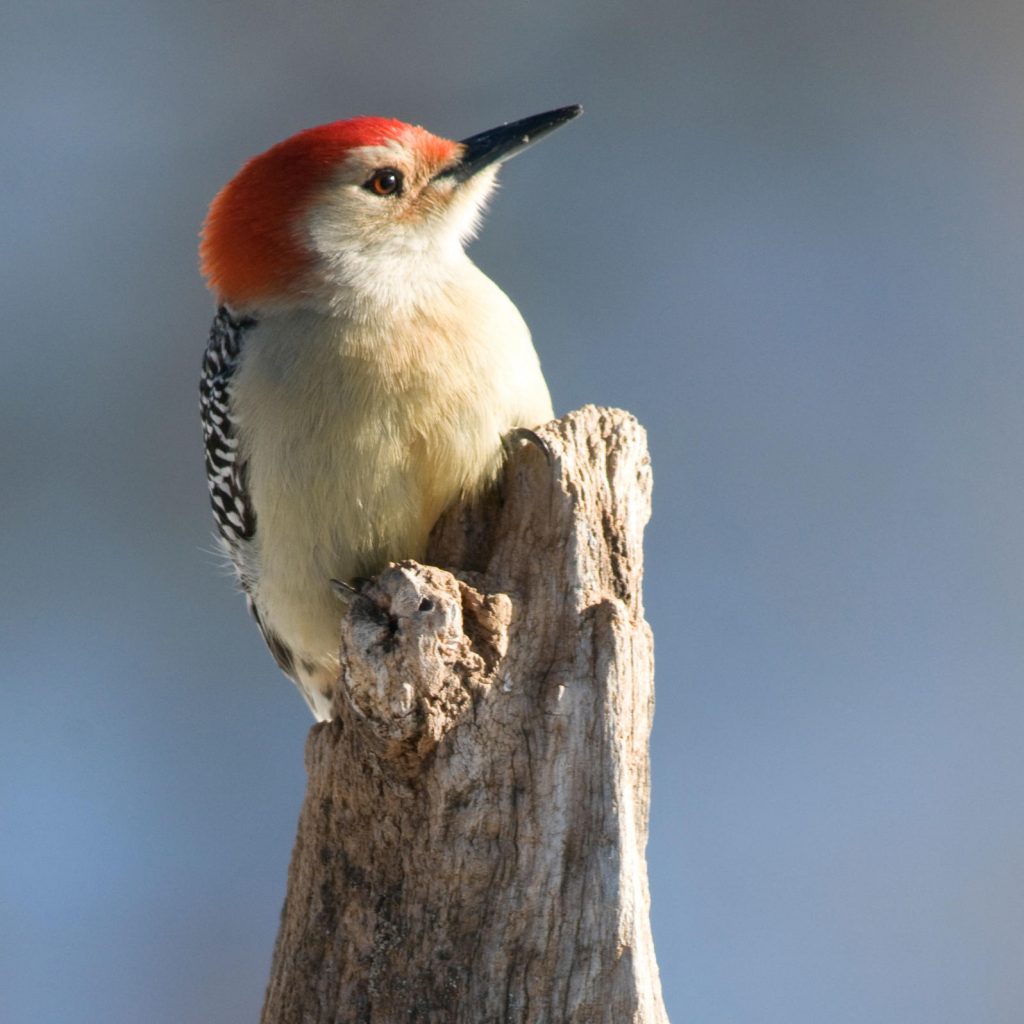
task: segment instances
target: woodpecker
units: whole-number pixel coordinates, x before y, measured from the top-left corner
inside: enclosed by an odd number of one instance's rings
[[[518,428],[531,428],[553,418],[552,404],[528,328],[513,303],[465,254],[501,163],[583,112],[573,105],[516,121],[456,142],[394,119],[360,116],[302,131],[248,161],[212,201],[201,233],[201,270],[219,302],[202,365],[200,396],[209,489],[219,538],[264,638],[279,667],[296,683],[317,720],[328,720],[339,669],[337,653],[341,608],[333,581],[351,581],[377,573],[393,560],[423,557],[430,529],[448,505],[493,483],[503,460],[502,438]]]

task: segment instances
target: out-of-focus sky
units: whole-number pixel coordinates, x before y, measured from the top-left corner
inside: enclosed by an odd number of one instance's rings
[[[472,254],[517,302],[531,326],[560,413],[590,401],[630,408],[649,429],[655,476],[654,516],[648,532],[646,602],[659,656],[649,857],[654,931],[668,1008],[675,1024],[1017,1024],[1024,1006],[1024,7],[1015,1],[713,0],[481,4],[47,1],[9,5],[0,20],[0,302],[0,675],[0,1018],[7,1024],[253,1022],[262,998],[303,784],[306,707],[274,666],[212,551],[197,415],[196,378],[213,305],[196,272],[195,238],[208,201],[245,158],[303,127],[364,112],[396,116],[456,138],[554,106],[581,101],[587,115],[512,163]]]

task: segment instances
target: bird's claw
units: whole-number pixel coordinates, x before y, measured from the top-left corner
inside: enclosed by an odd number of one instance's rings
[[[358,595],[358,590],[350,584],[343,580],[332,578],[329,582],[335,595],[346,600],[348,600]]]
[[[332,578],[329,582],[332,590],[336,596],[346,602],[350,602],[356,598],[365,597],[363,590],[370,581],[367,577],[354,577],[351,583],[340,579]]]
[[[518,441],[522,441],[532,444],[541,451],[549,467],[554,464],[554,457],[551,449],[547,442],[533,429],[524,427],[516,427],[505,434],[502,440],[507,456],[512,454],[514,444]]]

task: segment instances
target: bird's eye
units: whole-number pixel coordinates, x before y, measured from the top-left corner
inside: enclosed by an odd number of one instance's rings
[[[368,190],[379,196],[386,196],[400,194],[403,183],[403,176],[401,172],[393,168],[383,168],[374,172],[364,186]]]

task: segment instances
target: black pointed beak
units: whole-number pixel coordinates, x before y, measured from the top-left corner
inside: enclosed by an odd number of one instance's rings
[[[479,133],[461,141],[463,151],[459,161],[436,175],[434,180],[450,178],[458,182],[464,181],[489,165],[507,160],[582,113],[582,106],[572,105],[532,116]]]

